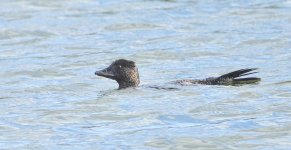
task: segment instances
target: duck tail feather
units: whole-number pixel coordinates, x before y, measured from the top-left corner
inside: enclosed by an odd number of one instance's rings
[[[234,79],[239,77],[248,75],[253,74],[258,72],[250,72],[256,70],[259,68],[248,68],[246,69],[242,69],[228,73],[223,75],[217,78],[222,79]],[[247,79],[249,78],[244,78]]]
[[[251,78],[245,78],[233,79],[232,84],[237,84],[235,85],[240,84],[253,84],[258,82],[261,81],[261,78],[253,77],[249,77]]]

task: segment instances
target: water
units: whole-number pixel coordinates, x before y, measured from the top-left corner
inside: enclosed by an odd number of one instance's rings
[[[236,1],[226,0],[221,1],[209,0],[182,1],[169,0],[119,1],[107,0],[101,1],[85,0],[57,1],[19,0],[2,0],[0,7],[0,62],[1,66],[0,79],[0,149],[142,149],[287,149],[291,148],[291,81],[290,77],[291,71],[291,0],[258,0],[250,1],[240,0]],[[234,70],[249,67],[260,67],[258,77],[263,78],[260,84],[235,87],[227,86],[206,86],[202,85],[181,87],[177,90],[162,90],[147,88],[148,85],[163,85],[167,82],[185,78],[201,78],[220,75]],[[141,79],[141,87],[134,89],[116,90],[118,86],[114,81],[95,76],[94,72],[105,67],[118,57],[134,60],[139,68]]]

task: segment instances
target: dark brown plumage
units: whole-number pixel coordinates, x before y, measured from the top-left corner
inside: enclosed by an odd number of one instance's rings
[[[139,76],[138,69],[133,61],[123,59],[119,59],[119,60],[114,61],[110,66],[102,70],[98,71],[95,72],[96,75],[105,77],[111,79],[115,80],[117,81],[119,85],[119,89],[130,87],[135,87],[139,85],[140,81]],[[218,77],[212,77],[201,80],[194,80],[192,79],[178,80],[170,83],[173,83],[183,85],[203,84],[208,85],[230,85],[251,84],[256,83],[260,81],[261,79],[256,77],[240,78],[240,77],[256,73],[258,72],[251,72],[258,69],[256,68],[251,68],[249,69],[243,69],[228,73]]]
[[[139,85],[140,81],[139,76],[138,69],[135,65],[135,62],[128,60],[123,59],[119,59],[119,60],[114,61],[110,66],[102,70],[98,71],[95,72],[95,75],[102,76],[107,78],[112,79],[117,81],[119,85],[119,89],[130,87],[135,87]]]

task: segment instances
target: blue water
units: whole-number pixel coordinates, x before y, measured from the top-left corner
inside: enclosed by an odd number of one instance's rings
[[[192,149],[291,149],[291,65],[291,0],[225,0],[221,1],[209,0],[182,1],[168,0],[124,0],[120,1],[108,0],[104,1],[88,0],[55,1],[21,0],[2,0],[0,4],[0,62],[1,66],[0,81],[0,149],[119,149],[177,149],[181,150]],[[147,87],[151,85],[168,86],[164,84],[174,80],[188,78],[199,79],[218,75],[239,69],[259,67],[257,76],[263,78],[259,84],[240,86],[175,86],[179,90],[160,90]],[[114,81],[95,76],[94,72],[105,67],[118,58],[125,58],[135,61],[140,71],[141,87],[122,90],[116,90],[118,86]]]

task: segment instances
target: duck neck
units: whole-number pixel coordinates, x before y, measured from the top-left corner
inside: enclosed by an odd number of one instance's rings
[[[137,87],[139,85],[140,81],[138,70],[136,67],[135,70],[130,70],[132,71],[126,72],[128,73],[115,81],[117,81],[119,85],[119,89],[121,89],[131,87]]]
[[[117,81],[119,85],[119,89],[122,89],[130,87],[137,87],[138,86],[140,81],[139,80],[135,81],[136,80],[132,81]]]

